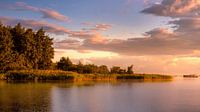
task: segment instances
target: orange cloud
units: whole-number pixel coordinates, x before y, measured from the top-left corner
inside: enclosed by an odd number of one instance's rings
[[[74,37],[77,38],[82,39],[86,42],[89,42],[94,44],[97,43],[103,43],[107,41],[107,39],[100,34],[101,33],[90,31],[71,31],[69,34],[70,37]]]

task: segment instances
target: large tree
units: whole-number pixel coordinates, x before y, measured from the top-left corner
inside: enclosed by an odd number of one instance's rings
[[[21,24],[17,24],[15,27],[4,26],[0,24],[0,70],[22,69],[46,69],[50,68],[52,63],[52,59],[54,55],[53,43],[53,39],[46,35],[45,33],[46,32],[41,29],[37,31],[36,32],[31,29],[27,29],[21,26]]]

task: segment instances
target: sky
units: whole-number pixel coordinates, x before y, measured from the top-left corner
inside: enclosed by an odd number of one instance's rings
[[[57,1],[49,0],[0,0],[0,21],[5,25],[13,26],[20,22],[23,26],[37,30],[43,28],[51,38],[54,38],[55,55],[53,60],[54,62],[59,61],[60,57],[70,57],[74,63],[80,61],[86,64],[89,63],[93,63],[98,65],[119,66],[123,68],[133,63],[135,72],[142,73],[153,73],[179,75],[180,74],[198,74],[200,71],[200,31],[200,0],[61,0]]]

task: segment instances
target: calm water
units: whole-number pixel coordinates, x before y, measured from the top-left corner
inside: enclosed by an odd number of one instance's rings
[[[64,82],[60,83],[12,83],[0,82],[0,112],[29,112],[33,111],[38,112],[98,112],[200,112],[200,79],[186,79],[184,80],[177,80],[169,82],[105,82],[101,82],[96,83],[92,82],[84,83],[68,83]]]

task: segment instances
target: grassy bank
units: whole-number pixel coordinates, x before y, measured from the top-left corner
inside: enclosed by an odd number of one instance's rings
[[[69,80],[78,81],[95,80],[126,80],[130,79],[137,80],[170,80],[174,77],[167,75],[147,74],[79,74],[74,72],[70,72],[57,70],[19,70],[17,71],[10,71],[6,73],[2,74],[0,74],[0,79],[3,80]]]
[[[10,71],[6,73],[5,72],[4,78],[7,80],[73,80],[76,74],[72,72],[68,72],[57,70],[19,70],[17,71]]]

